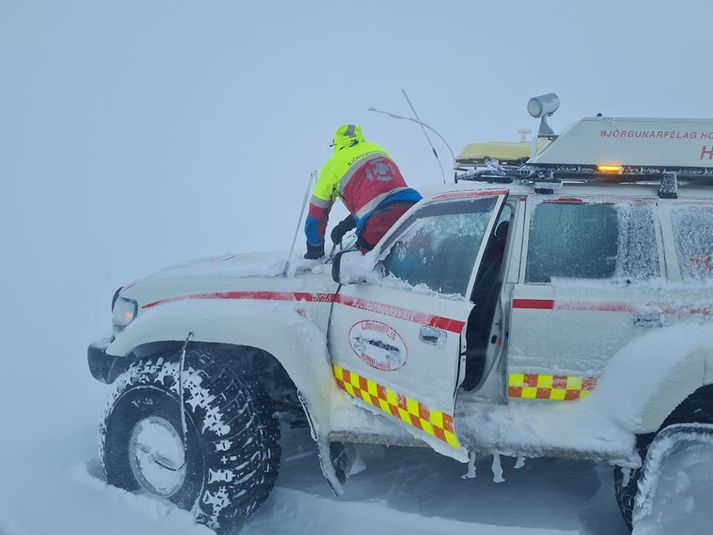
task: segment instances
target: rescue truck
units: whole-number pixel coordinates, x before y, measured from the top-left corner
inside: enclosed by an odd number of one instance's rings
[[[628,526],[651,505],[659,469],[681,444],[703,444],[713,463],[713,193],[713,120],[596,117],[586,117],[555,136],[544,123],[533,143],[468,146],[458,158],[455,184],[430,188],[367,256],[346,246],[324,261],[287,261],[279,255],[223,255],[170,267],[119,288],[112,299],[113,332],[106,340],[89,345],[88,360],[93,378],[113,385],[100,430],[100,458],[108,483],[165,498],[194,513],[196,520],[222,533],[241,523],[264,502],[273,487],[280,467],[280,424],[308,425],[316,443],[324,476],[336,495],[341,493],[357,443],[427,447],[464,463],[476,452],[528,457],[553,456],[596,460],[613,464],[616,497]],[[537,116],[552,115],[545,98]]]

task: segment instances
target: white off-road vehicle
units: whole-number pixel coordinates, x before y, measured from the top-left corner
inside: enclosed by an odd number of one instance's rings
[[[273,487],[280,465],[279,424],[310,425],[326,479],[337,494],[341,492],[355,443],[424,446],[465,463],[474,452],[530,457],[555,456],[598,460],[614,465],[616,494],[626,522],[651,510],[659,478],[673,453],[704,452],[713,464],[713,178],[713,121],[591,117],[579,121],[523,162],[504,166],[488,158],[499,154],[462,155],[456,184],[422,192],[424,196],[367,255],[347,250],[321,261],[286,260],[282,255],[226,255],[173,266],[118,289],[113,299],[113,334],[108,341],[89,346],[89,368],[96,379],[114,385],[101,430],[101,458],[108,483],[164,497],[194,513],[196,520],[222,532],[238,524],[263,503]]]

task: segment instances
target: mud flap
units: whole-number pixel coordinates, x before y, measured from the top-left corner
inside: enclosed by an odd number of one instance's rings
[[[361,459],[355,446],[352,443],[330,442],[330,459],[336,471],[337,477],[342,484],[350,477],[364,470],[366,466],[362,459]]]
[[[302,406],[308,421],[311,437],[317,444],[318,450],[318,456],[321,470],[327,482],[335,496],[340,497],[343,495],[343,488],[342,484],[346,478],[338,476],[338,470],[333,461],[332,452],[332,444],[341,444],[331,442],[325,438],[319,438],[317,429],[309,411],[306,401],[299,390],[297,396],[299,401]],[[348,473],[342,470],[342,474]]]

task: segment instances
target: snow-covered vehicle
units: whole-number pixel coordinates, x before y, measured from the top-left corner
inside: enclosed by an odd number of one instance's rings
[[[616,495],[629,525],[648,449],[657,451],[657,467],[665,462],[666,447],[652,448],[662,436],[668,445],[679,432],[713,457],[709,436],[713,409],[713,121],[594,118],[580,120],[523,165],[506,168],[494,162],[472,161],[460,171],[458,184],[433,189],[398,222],[369,255],[343,250],[327,261],[294,261],[287,276],[284,257],[272,255],[227,255],[176,265],[118,289],[113,299],[113,334],[107,342],[90,345],[88,359],[94,378],[114,385],[101,430],[101,458],[109,483],[168,498],[217,531],[239,524],[267,498],[280,468],[280,422],[309,425],[319,449],[323,473],[335,493],[341,492],[355,443],[425,446],[465,463],[474,452],[530,457],[553,456],[593,459],[614,464]]]

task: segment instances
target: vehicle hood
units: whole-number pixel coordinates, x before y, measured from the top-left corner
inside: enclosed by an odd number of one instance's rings
[[[297,257],[293,257],[287,278],[282,276],[288,255],[286,251],[271,253],[227,254],[194,260],[167,267],[123,287],[120,296],[137,301],[140,308],[151,308],[157,304],[196,299],[216,298],[253,299],[249,294],[256,293],[262,300],[264,292],[272,293],[278,292],[282,298],[293,292],[332,294],[337,286],[331,278],[331,264],[325,264],[320,260],[307,260]]]
[[[287,251],[279,252],[247,253],[234,254],[230,253],[196,259],[166,267],[149,275],[141,280],[142,282],[181,278],[232,278],[255,277],[275,277],[281,275],[284,271],[288,255]],[[292,257],[298,271],[308,271],[315,267],[315,261],[306,261],[300,258]]]

